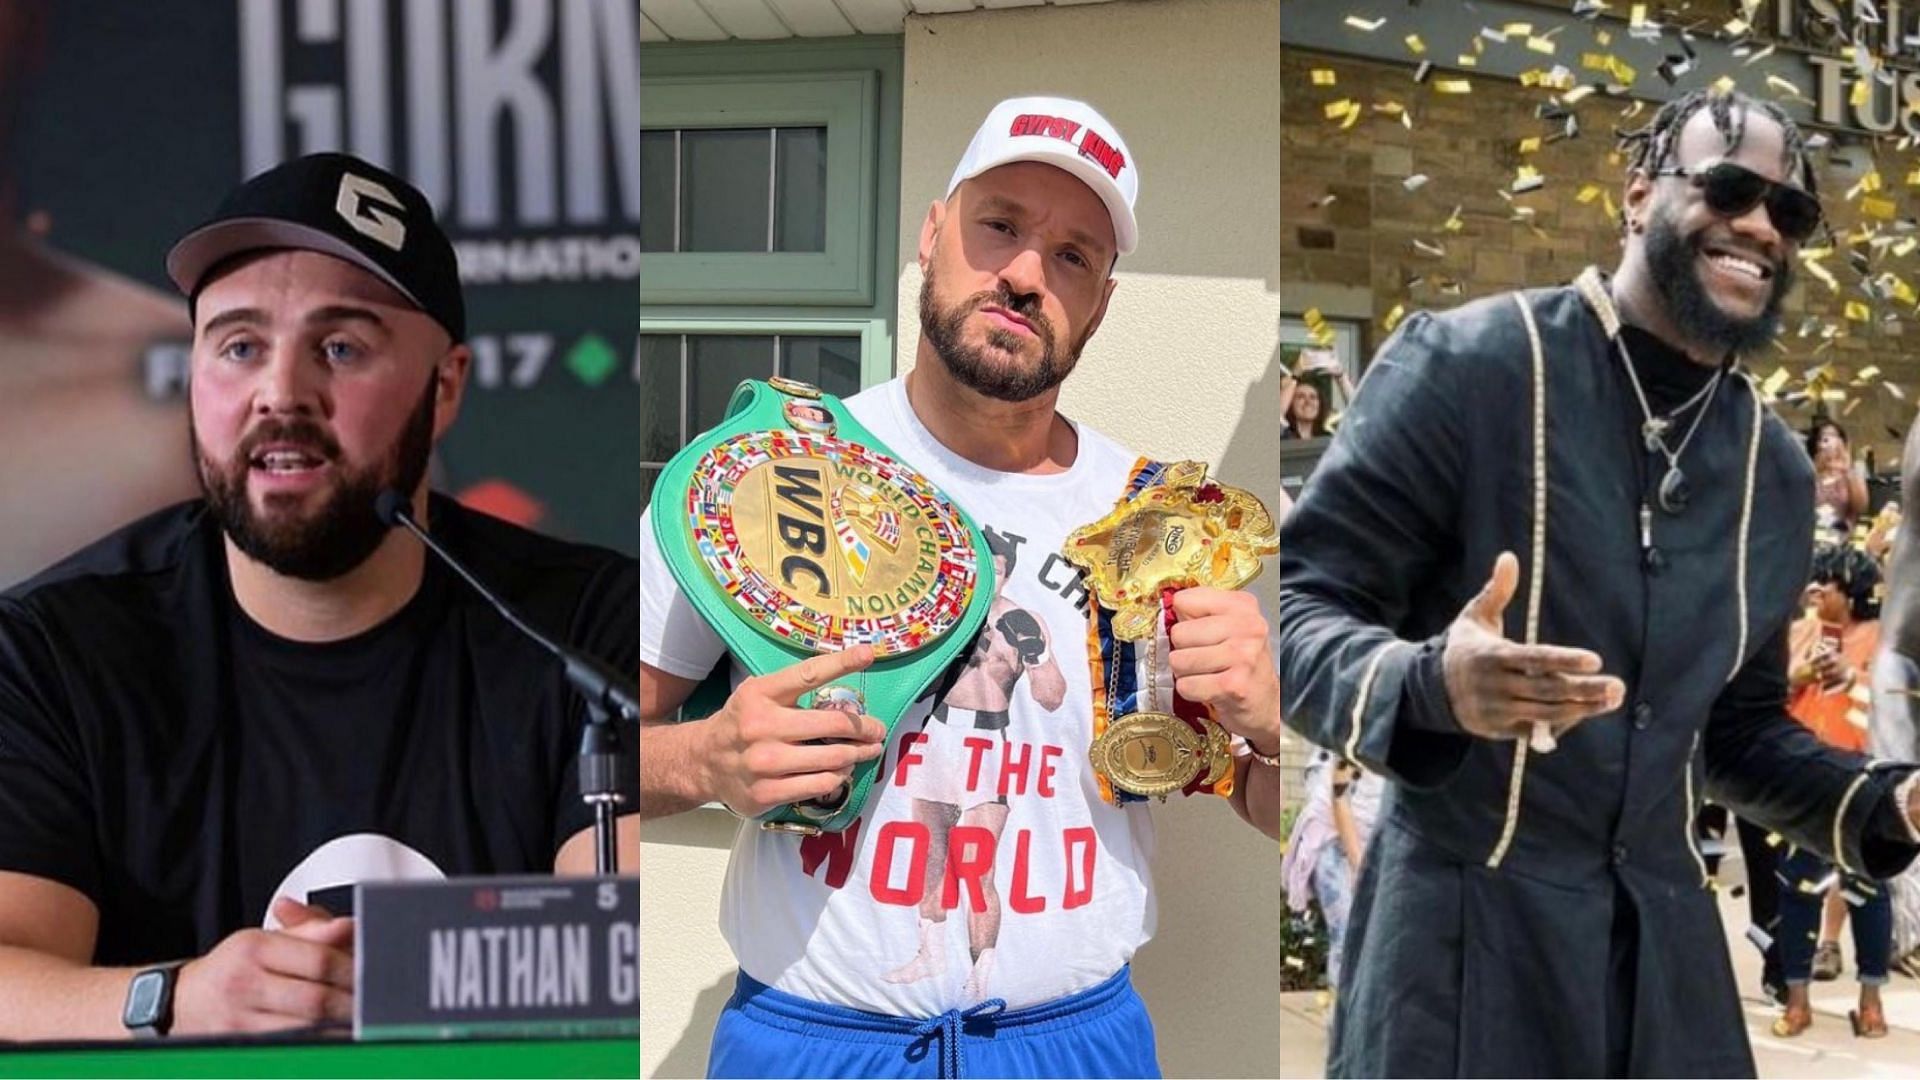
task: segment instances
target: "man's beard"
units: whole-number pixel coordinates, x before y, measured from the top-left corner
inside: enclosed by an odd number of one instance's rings
[[[423,480],[431,456],[436,382],[430,378],[419,402],[385,459],[376,465],[355,469],[342,464],[339,445],[315,422],[304,417],[265,420],[247,436],[224,466],[208,460],[195,432],[192,437],[201,488],[207,504],[226,535],[244,554],[284,576],[315,582],[332,581],[361,565],[377,548],[390,530],[373,509],[379,492],[390,487],[410,497]],[[257,513],[248,496],[249,461],[258,446],[271,442],[291,443],[332,464],[336,475],[320,506],[308,516],[271,512],[276,496],[267,496],[268,513]]]
[[[1013,294],[1002,281],[1000,289],[976,293],[948,308],[940,308],[935,297],[936,276],[930,268],[923,282],[919,299],[921,330],[949,371],[962,384],[989,397],[1010,402],[1024,402],[1058,386],[1070,374],[1085,343],[1084,337],[1063,352],[1057,347],[1054,327],[1041,311],[1037,294]],[[1041,343],[1041,357],[1032,367],[1020,367],[1023,339],[1016,332],[997,327],[987,330],[987,343],[1015,357],[1011,363],[990,358],[984,349],[962,342],[967,317],[989,305],[999,306],[1026,319]]]
[[[1767,347],[1778,334],[1784,297],[1792,286],[1794,271],[1790,261],[1774,266],[1767,303],[1761,313],[1751,318],[1737,318],[1726,313],[1713,299],[1701,279],[1700,233],[1691,239],[1682,236],[1667,212],[1651,214],[1645,246],[1648,268],[1676,330],[1689,342],[1745,354]]]

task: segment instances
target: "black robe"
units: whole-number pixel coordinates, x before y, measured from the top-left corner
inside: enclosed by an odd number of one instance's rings
[[[1707,797],[1857,871],[1884,878],[1914,858],[1890,790],[1906,772],[1826,747],[1787,714],[1786,635],[1811,567],[1813,473],[1804,451],[1737,365],[1722,382],[1681,461],[1693,494],[1683,514],[1652,511],[1652,557],[1643,550],[1639,512],[1667,466],[1640,441],[1641,413],[1612,342],[1620,328],[1596,271],[1587,273],[1590,300],[1574,287],[1525,292],[1542,344],[1540,369],[1514,293],[1408,320],[1382,349],[1282,533],[1279,662],[1287,724],[1393,780],[1355,895],[1329,1061],[1333,1076],[1751,1075],[1754,1068],[1713,892],[1692,832],[1695,810]],[[1440,662],[1446,628],[1485,584],[1500,551],[1518,555],[1522,579],[1504,620],[1508,636],[1592,650],[1628,687],[1624,707],[1576,726],[1550,755],[1460,733],[1447,702]]]

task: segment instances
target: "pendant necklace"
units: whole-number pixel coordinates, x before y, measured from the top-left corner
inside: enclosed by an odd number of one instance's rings
[[[1664,417],[1655,417],[1637,375],[1623,333],[1614,337],[1644,419],[1641,431],[1648,453],[1660,453],[1669,465],[1659,483],[1656,497],[1661,510],[1676,516],[1686,509],[1690,496],[1690,489],[1680,459],[1700,427],[1726,370],[1724,366],[1718,368],[1706,386],[1691,399]],[[1673,418],[1698,403],[1702,403],[1676,450],[1670,449],[1664,439],[1672,428]],[[1651,549],[1651,510],[1643,498],[1640,513],[1642,549]]]

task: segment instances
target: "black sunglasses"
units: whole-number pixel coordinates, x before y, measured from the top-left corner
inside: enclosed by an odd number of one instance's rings
[[[1654,175],[1686,177],[1701,190],[1708,207],[1718,214],[1729,217],[1740,217],[1764,201],[1774,228],[1787,240],[1798,244],[1807,240],[1819,226],[1823,214],[1818,200],[1802,189],[1773,181],[1743,166],[1727,161],[1712,161],[1692,168],[1675,166],[1657,169]]]

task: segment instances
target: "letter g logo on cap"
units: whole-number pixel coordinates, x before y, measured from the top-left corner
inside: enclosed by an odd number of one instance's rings
[[[346,172],[341,178],[335,205],[336,212],[355,230],[396,251],[401,251],[405,240],[405,226],[396,214],[404,208],[386,187],[372,180]]]

